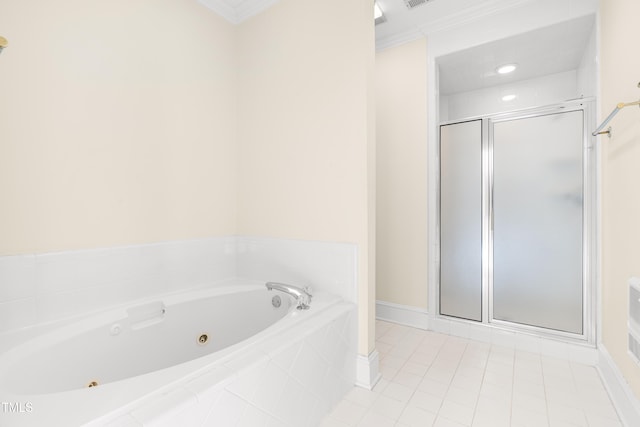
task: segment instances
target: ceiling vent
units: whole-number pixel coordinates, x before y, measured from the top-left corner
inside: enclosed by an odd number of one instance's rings
[[[404,0],[404,2],[408,9],[410,10],[421,5],[428,3],[431,0]]]

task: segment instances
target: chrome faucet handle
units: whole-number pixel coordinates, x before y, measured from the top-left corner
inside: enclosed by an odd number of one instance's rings
[[[311,291],[312,291],[310,287],[306,286],[307,287],[302,288],[302,291],[297,299],[297,304],[298,302],[297,309],[300,310],[305,310],[310,308],[310,304],[312,300],[312,295]]]
[[[304,302],[300,300],[299,299],[296,308],[298,310],[306,310],[310,308],[310,301]]]
[[[279,291],[284,292],[295,298],[297,303],[296,308],[299,310],[304,310],[308,309],[312,298],[311,292],[311,288],[307,287],[303,289],[299,287],[282,283],[274,282],[268,282],[264,284],[268,290],[275,290]]]

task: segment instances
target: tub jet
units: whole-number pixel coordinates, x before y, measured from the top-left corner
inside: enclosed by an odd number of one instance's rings
[[[272,303],[273,307],[278,308],[281,306],[281,300],[280,296],[276,296],[278,295],[272,297]]]

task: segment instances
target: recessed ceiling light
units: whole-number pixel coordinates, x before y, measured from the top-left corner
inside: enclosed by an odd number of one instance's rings
[[[506,64],[501,66],[496,69],[497,73],[501,74],[505,74],[513,72],[517,67],[517,64]]]
[[[502,97],[502,101],[508,102],[513,100],[517,97],[516,96],[515,94],[510,94]]]

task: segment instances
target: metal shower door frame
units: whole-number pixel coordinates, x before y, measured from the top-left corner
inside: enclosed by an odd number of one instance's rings
[[[539,336],[565,340],[571,342],[586,342],[595,345],[596,333],[595,314],[596,310],[597,252],[597,155],[595,147],[595,139],[589,130],[595,119],[595,99],[585,98],[542,107],[538,107],[510,112],[467,118],[440,123],[438,127],[437,162],[437,210],[436,228],[437,236],[436,307],[435,318],[486,325],[509,331],[530,333],[534,333]],[[574,111],[583,111],[582,148],[583,211],[582,235],[583,239],[582,252],[582,284],[583,306],[582,315],[583,323],[582,334],[554,330],[495,319],[493,311],[493,223],[494,219],[493,204],[493,162],[492,157],[494,131],[493,125],[497,123]],[[441,126],[467,122],[472,120],[482,120],[482,251],[482,297],[481,301],[482,321],[478,322],[440,314],[440,297],[441,275],[440,267],[441,229],[441,193],[440,132]]]

